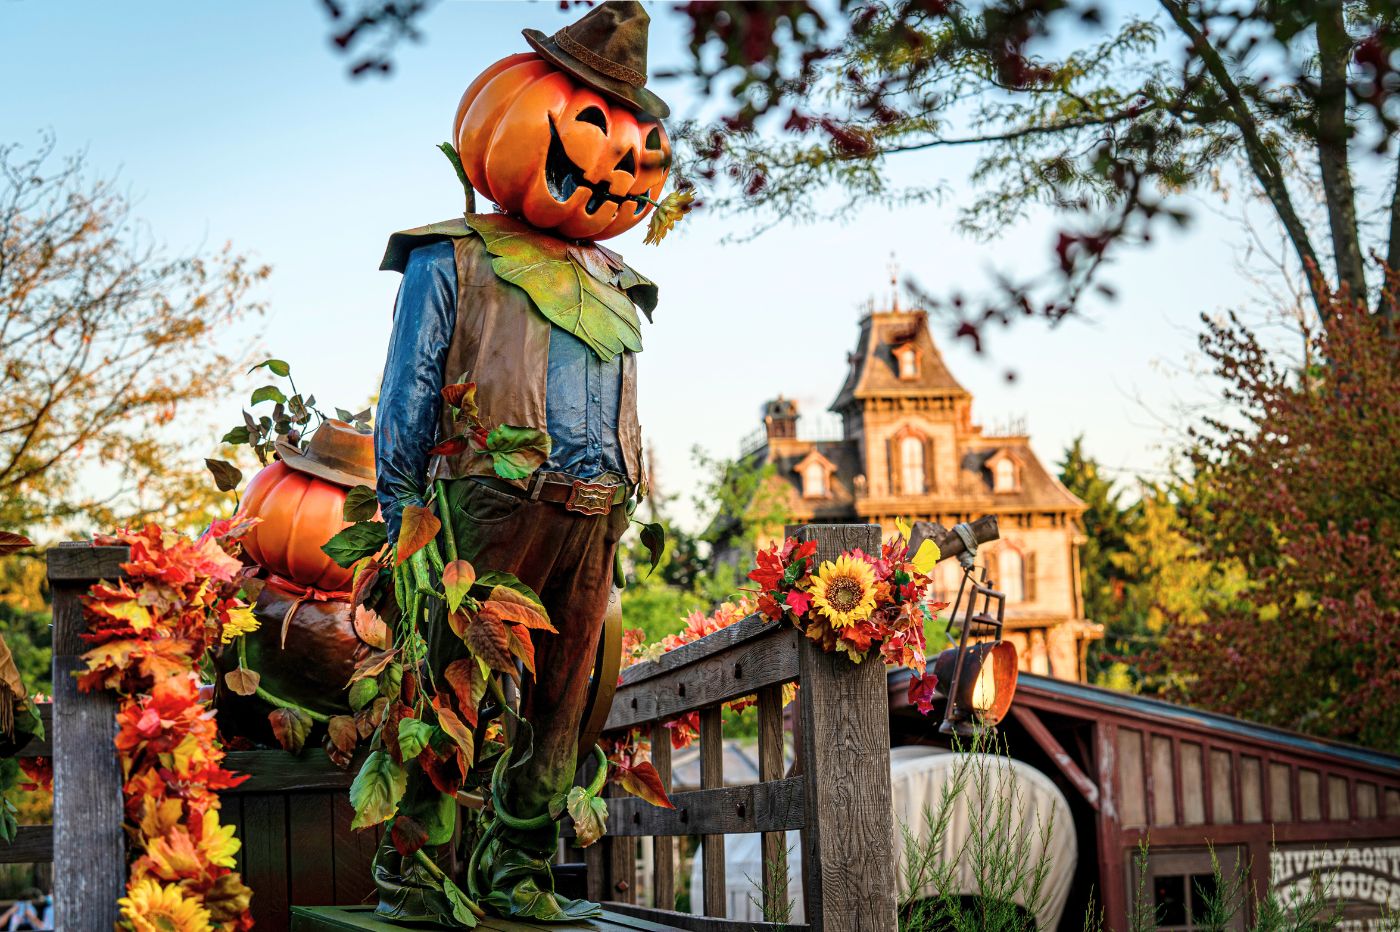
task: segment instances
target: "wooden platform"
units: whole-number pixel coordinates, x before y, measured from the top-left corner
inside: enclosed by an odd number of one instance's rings
[[[376,919],[372,906],[336,907],[313,907],[297,906],[292,909],[291,932],[340,932],[344,930],[360,930],[364,932],[400,932],[408,928],[425,929],[420,925],[410,927]],[[563,924],[551,924],[506,920],[488,917],[476,928],[482,932],[683,932],[675,927],[605,911],[602,919]]]

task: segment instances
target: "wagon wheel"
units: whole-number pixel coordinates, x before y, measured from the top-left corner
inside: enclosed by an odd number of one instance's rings
[[[616,689],[621,662],[623,626],[620,588],[614,587],[611,592],[606,612],[593,674],[581,726],[578,759],[583,761],[597,742],[609,715]]]

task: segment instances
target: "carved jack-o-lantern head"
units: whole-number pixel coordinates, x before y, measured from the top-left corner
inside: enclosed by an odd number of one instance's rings
[[[454,127],[455,142],[469,181],[478,192],[538,228],[551,230],[568,239],[601,240],[618,235],[641,221],[652,207],[637,194],[659,201],[671,164],[671,143],[660,121],[599,92],[534,53],[521,53],[496,62],[473,81],[460,100]]]

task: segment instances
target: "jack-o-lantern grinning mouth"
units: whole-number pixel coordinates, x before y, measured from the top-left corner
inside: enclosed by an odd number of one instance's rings
[[[621,206],[630,201],[636,201],[635,212],[639,214],[647,207],[647,202],[639,196],[614,194],[610,191],[610,180],[594,183],[586,178],[582,169],[572,162],[565,149],[554,122],[553,116],[549,115],[550,141],[544,172],[547,187],[553,197],[560,203],[564,203],[581,187],[588,188],[592,194],[584,208],[585,214],[593,214],[608,200]],[[635,171],[635,155],[629,150],[618,163],[617,169]]]

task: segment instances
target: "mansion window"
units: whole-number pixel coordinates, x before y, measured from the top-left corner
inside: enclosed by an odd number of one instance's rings
[[[906,495],[924,494],[926,491],[925,452],[923,439],[913,435],[907,435],[901,440],[899,445],[901,465],[900,482],[900,491]]]
[[[1010,458],[1002,458],[995,464],[994,475],[994,492],[1014,492],[1017,488],[1016,465]]]
[[[809,498],[815,498],[826,497],[828,493],[827,484],[827,472],[825,466],[817,462],[812,462],[803,470],[803,496]]]
[[[1025,601],[1026,596],[1025,575],[1025,562],[1018,551],[1007,545],[1003,545],[998,556],[998,578],[996,582],[1000,590],[1005,594],[1008,603],[1017,603]]]
[[[918,351],[911,343],[895,349],[895,356],[897,361],[899,378],[903,380],[910,380],[917,379],[919,375]]]

